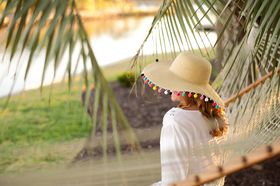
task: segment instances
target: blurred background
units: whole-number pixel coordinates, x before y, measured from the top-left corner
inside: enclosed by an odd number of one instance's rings
[[[39,91],[43,71],[45,50],[35,53],[27,78],[24,81],[24,77],[28,62],[28,57],[30,54],[29,46],[25,48],[22,53],[18,49],[15,53],[15,56],[11,62],[5,50],[5,44],[0,47],[0,57],[2,60],[0,64],[0,108],[5,108],[0,115],[0,173],[19,172],[29,170],[40,169],[53,166],[62,165],[73,161],[85,144],[86,138],[90,136],[92,128],[92,122],[86,107],[83,103],[82,95],[85,94],[84,83],[82,79],[84,70],[82,63],[77,64],[72,89],[69,93],[67,81],[64,79],[68,57],[64,57],[69,54],[64,54],[58,67],[56,74],[54,74],[53,61],[47,67],[43,83],[44,87],[42,92]],[[113,83],[125,72],[129,71],[130,61],[132,57],[140,46],[151,24],[154,15],[161,4],[161,0],[76,0],[77,6],[88,34],[99,65],[101,66],[107,80]],[[1,30],[0,40],[4,43],[7,38],[7,27]],[[7,107],[5,107],[8,94],[13,94]],[[122,99],[126,105],[127,103],[123,95],[119,95],[118,99]],[[123,92],[128,95],[130,88],[125,88]],[[119,83],[115,83],[117,90],[119,90]],[[79,50],[74,50],[76,58]],[[6,4],[1,4],[2,12],[5,5]],[[56,83],[51,86],[48,86],[52,83]],[[124,84],[127,82],[125,77]]]
[[[100,66],[105,66],[125,60],[129,60],[136,52],[140,46],[151,24],[153,17],[160,5],[161,0],[148,1],[146,0],[87,0],[83,1],[77,1],[77,6],[82,17],[98,62]],[[43,68],[44,51],[35,54],[34,60],[39,62],[34,63],[30,70],[31,71],[25,83],[23,81],[23,75],[26,68],[29,51],[25,50],[23,54],[23,57],[17,66],[20,54],[20,50],[16,52],[14,60],[9,65],[9,57],[6,55],[1,64],[0,73],[1,82],[0,89],[0,98],[8,94],[12,86],[13,86],[13,92],[18,92],[24,89],[38,88],[40,85],[40,78],[34,78],[40,76],[41,76]],[[54,81],[56,82],[61,81],[65,72],[66,62],[60,65]],[[50,67],[47,71],[44,83],[46,85],[51,83],[54,71]],[[13,83],[13,77],[16,71],[18,75],[15,85]],[[81,73],[83,66],[80,64],[77,69],[77,73]],[[5,40],[7,35],[2,34],[0,38],[3,42]],[[4,52],[3,48],[0,54],[2,59]],[[68,61],[65,57],[61,60]],[[5,32],[3,29],[1,33]]]

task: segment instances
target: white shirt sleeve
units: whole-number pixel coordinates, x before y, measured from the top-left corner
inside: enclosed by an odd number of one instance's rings
[[[161,132],[160,148],[161,150],[161,177],[162,185],[167,185],[176,181],[182,180],[187,177],[189,170],[188,155],[188,151],[190,144],[188,130],[178,123],[174,118],[169,116],[168,118],[164,118],[166,122],[163,125]]]

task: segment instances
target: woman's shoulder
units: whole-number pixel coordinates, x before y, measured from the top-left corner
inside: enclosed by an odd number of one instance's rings
[[[185,123],[191,120],[192,120],[197,117],[201,117],[201,114],[199,110],[186,110],[178,107],[174,107],[172,108],[166,112],[165,116],[164,116],[163,120],[174,121],[176,123],[181,123],[181,122]]]
[[[184,119],[188,117],[197,117],[197,116],[201,117],[201,112],[198,110],[188,110],[177,107],[172,107],[166,114],[166,115],[171,116],[173,116],[175,119],[184,118]]]

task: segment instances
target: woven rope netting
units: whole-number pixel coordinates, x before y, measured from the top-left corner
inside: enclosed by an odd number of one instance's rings
[[[280,5],[277,0],[268,1],[256,0],[235,0],[231,1],[215,0],[164,0],[158,12],[155,16],[146,38],[134,58],[133,66],[138,75],[146,64],[154,62],[157,58],[160,62],[173,60],[179,52],[187,50],[210,59],[216,59],[213,63],[213,73],[219,73],[213,84],[225,101],[233,95],[237,95],[245,88],[270,73],[270,77],[266,79],[233,101],[229,102],[226,111],[229,121],[229,133],[225,138],[215,139],[220,143],[213,143],[195,146],[188,157],[189,163],[200,157],[208,157],[212,154],[217,155],[217,164],[224,164],[229,163],[238,156],[254,152],[258,147],[278,141],[280,134],[280,97],[279,90],[280,86],[279,65],[280,24],[279,15]],[[147,185],[160,180],[160,163],[159,150],[154,151],[146,151],[129,155],[124,155],[120,158],[112,158],[83,163],[68,169],[63,168],[49,172],[37,174],[29,174],[21,176],[1,176],[2,185],[10,185],[18,183],[22,185],[30,185],[30,179],[34,185]],[[222,186],[223,182],[221,179],[221,183],[214,183]],[[215,27],[215,31],[208,30]],[[137,86],[143,86],[140,82]]]

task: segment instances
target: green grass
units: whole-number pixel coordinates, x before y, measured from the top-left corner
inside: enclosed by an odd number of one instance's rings
[[[77,92],[72,95],[68,94],[66,87],[60,89],[59,85],[55,85],[53,96],[49,105],[49,97],[47,93],[44,93],[42,97],[36,89],[13,97],[12,98],[7,108],[0,116],[1,125],[0,126],[0,143],[8,142],[15,143],[23,142],[29,143],[35,141],[47,141],[51,142],[56,141],[63,141],[75,138],[88,136],[87,135],[90,129],[90,122],[89,117],[86,116]],[[1,99],[0,105],[4,105],[5,99]]]
[[[82,139],[88,136],[91,130],[91,122],[82,105],[80,99],[80,92],[79,83],[75,83],[71,94],[68,92],[66,83],[62,83],[54,85],[51,99],[49,103],[49,87],[45,87],[41,96],[39,90],[31,90],[12,97],[7,108],[0,113],[0,172],[15,171],[25,167],[40,167],[47,164],[53,164],[68,161],[81,149],[81,146],[71,152],[68,150],[64,151],[59,149],[64,149],[63,145],[77,139]],[[4,106],[6,99],[0,99],[0,109]],[[52,149],[52,147],[57,147],[58,149]]]
[[[70,94],[67,83],[63,82],[53,85],[51,98],[49,100],[51,88],[48,86],[44,87],[41,95],[40,90],[31,90],[25,91],[17,95],[12,96],[6,109],[3,111],[6,100],[5,98],[0,99],[0,168],[0,173],[9,172],[20,171],[28,169],[40,169],[44,167],[62,163],[70,162],[73,158],[82,148],[85,140],[89,135],[91,131],[91,121],[81,103],[81,92],[83,84],[80,75],[74,79]],[[107,66],[102,69],[107,80],[111,81],[115,81],[118,76],[129,69],[129,60],[124,60],[117,63]]]

